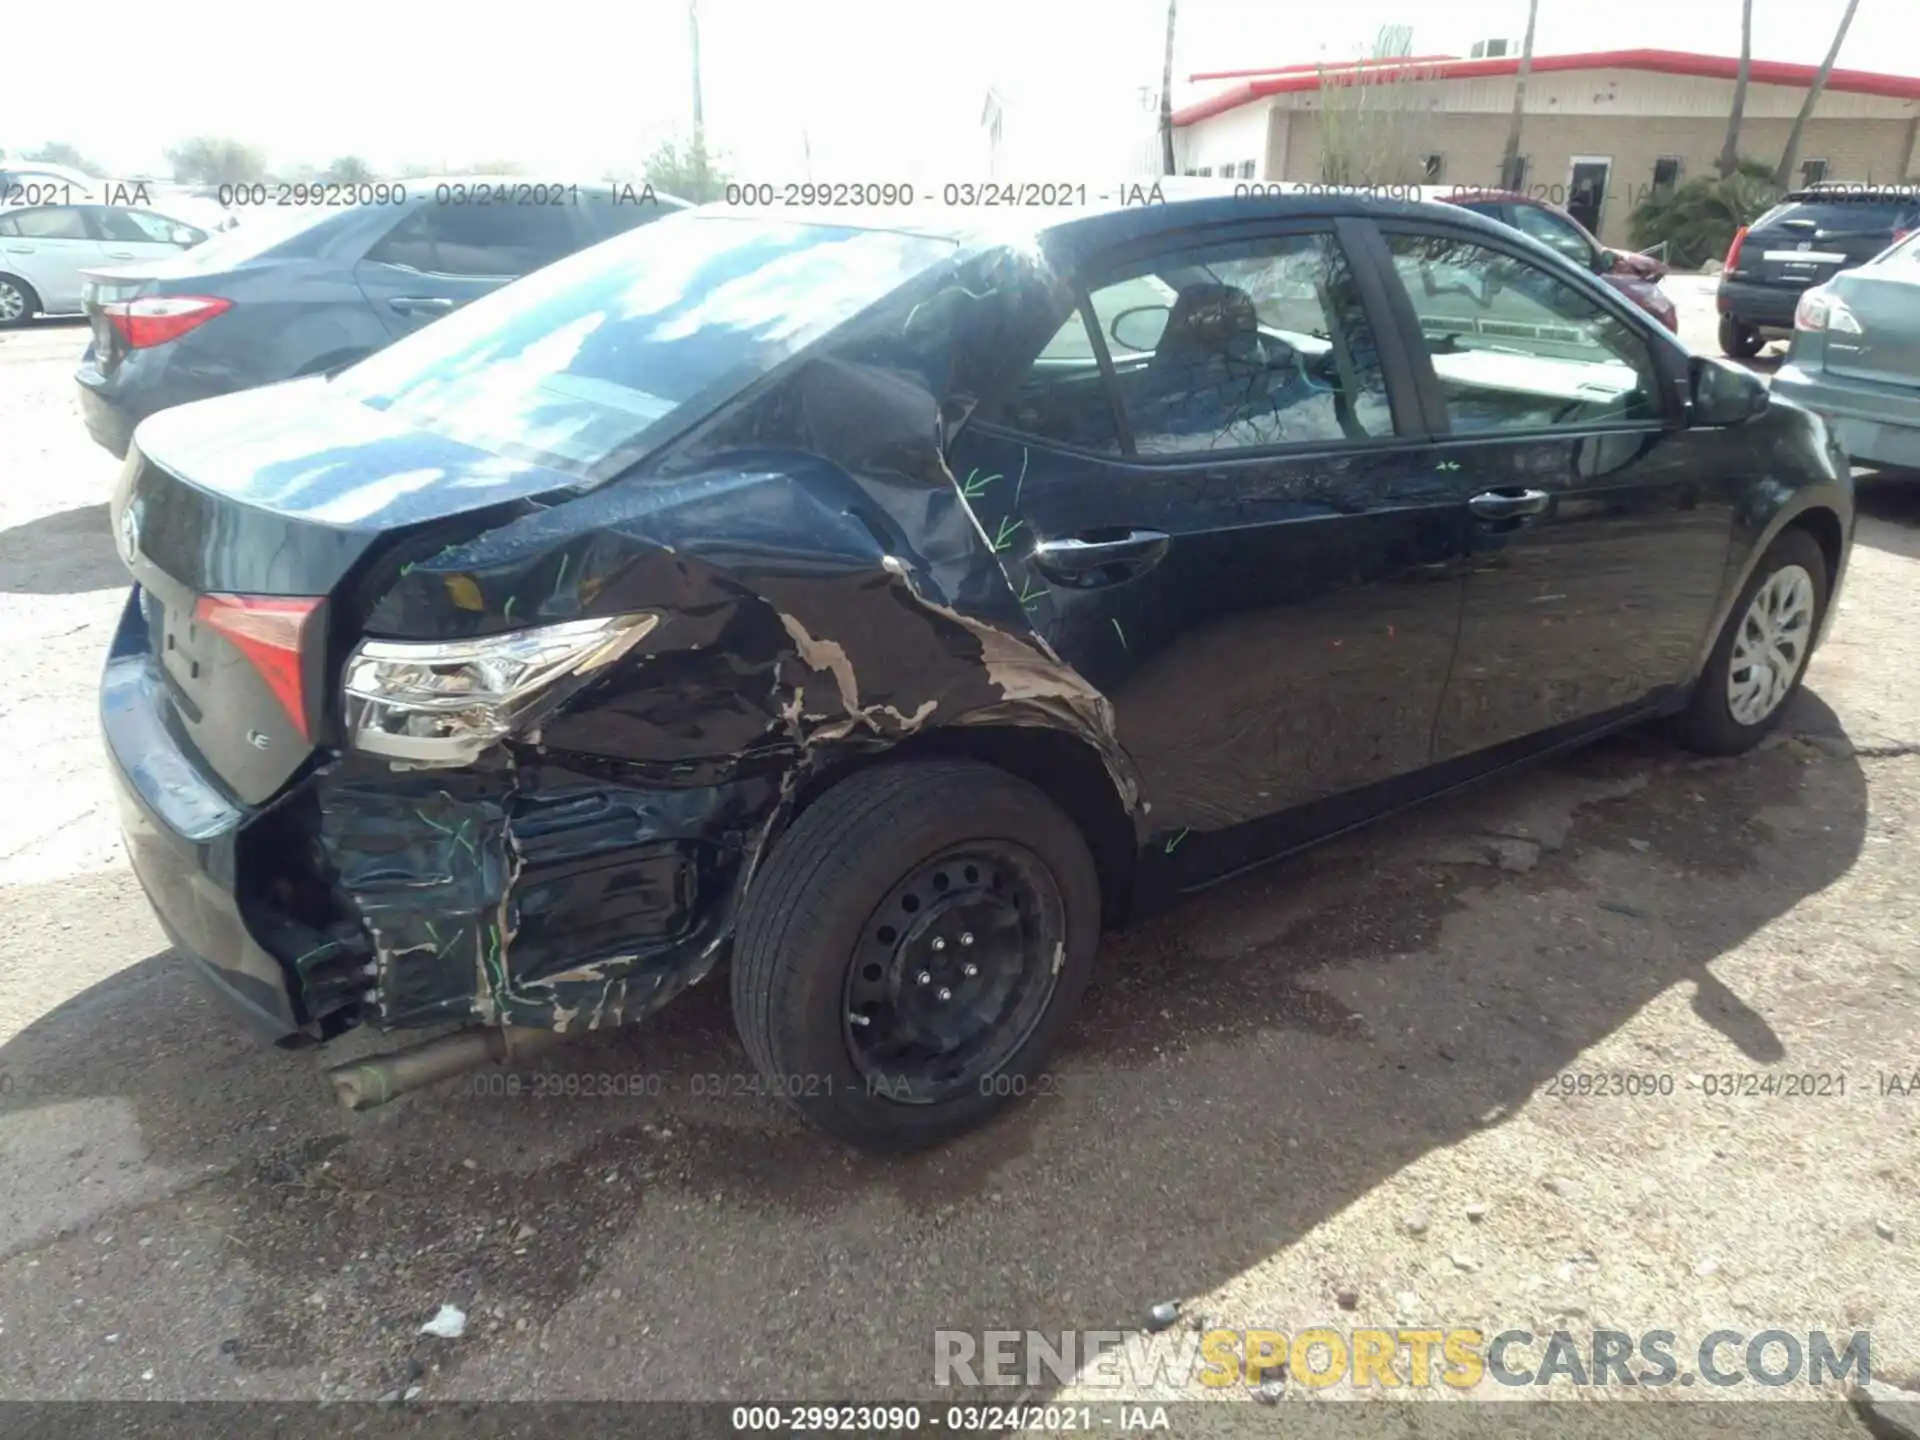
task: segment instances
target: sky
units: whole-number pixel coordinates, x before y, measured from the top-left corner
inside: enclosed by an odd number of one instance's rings
[[[257,0],[92,0],[81,33],[63,6],[11,6],[7,50],[43,63],[8,65],[0,91],[0,144],[11,152],[64,139],[115,173],[162,172],[165,147],[188,134],[226,134],[263,147],[274,165],[318,164],[352,153],[383,167],[415,163],[456,169],[510,159],[541,178],[594,178],[613,167],[637,167],[656,138],[688,123],[691,95],[687,0],[551,0],[516,8],[410,0],[336,0],[271,8]],[[1093,182],[1133,161],[1151,130],[1140,92],[1158,85],[1165,0],[973,0],[963,7],[923,0],[699,0],[706,129],[738,179],[942,182],[986,177],[982,109],[989,86],[1004,98],[1003,155],[1029,178]],[[1526,0],[1180,0],[1175,75],[1357,56],[1383,24],[1411,24],[1415,53],[1464,53],[1473,40],[1522,34]],[[1540,0],[1536,53],[1643,47],[1737,54],[1740,0]],[[1862,0],[1839,65],[1920,74],[1920,7],[1911,0]],[[1818,63],[1845,0],[1754,0],[1757,58]]]

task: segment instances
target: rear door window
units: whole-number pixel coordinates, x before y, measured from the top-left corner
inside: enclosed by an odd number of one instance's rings
[[[1120,452],[1114,407],[1116,398],[1137,455],[1171,457],[1366,440],[1393,435],[1393,426],[1380,359],[1345,256],[1332,233],[1300,233],[1168,253],[1107,274],[1044,348],[1009,399],[981,414],[987,422],[1084,450]],[[1095,347],[1104,346],[1112,365],[1113,389],[1108,391]],[[1100,330],[1097,338],[1088,330],[1087,313]]]
[[[568,207],[555,205],[477,204],[434,203],[422,205],[399,222],[366,256],[371,260],[437,274],[483,277],[517,277],[541,268],[578,249],[583,241]]]

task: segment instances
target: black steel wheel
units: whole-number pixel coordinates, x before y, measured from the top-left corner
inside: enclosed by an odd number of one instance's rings
[[[894,886],[869,918],[846,971],[844,1036],[856,1069],[866,1082],[902,1103],[936,1103],[978,1089],[982,1080],[999,1072],[1024,1044],[1051,1000],[1066,930],[1064,902],[1051,872],[1028,848],[1015,842],[993,840],[942,853],[914,868]]]
[[[1040,790],[1006,772],[969,760],[893,762],[854,774],[814,802],[775,845],[744,901],[733,952],[732,997],[741,1040],[770,1087],[818,1127],[865,1150],[896,1153],[938,1143],[975,1127],[1024,1094],[1085,988],[1098,938],[1100,903],[1097,872],[1078,826]]]

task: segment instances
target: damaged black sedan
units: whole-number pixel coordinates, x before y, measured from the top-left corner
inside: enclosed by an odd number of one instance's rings
[[[176,948],[269,1040],[313,1045],[356,1026],[464,1028],[331,1074],[357,1108],[469,1066],[644,1017],[726,965],[742,1042],[770,1087],[835,1136],[882,1151],[933,1143],[979,1124],[1041,1067],[1094,971],[1101,928],[1345,828],[1615,728],[1664,716],[1698,749],[1738,753],[1774,726],[1832,612],[1854,527],[1849,469],[1821,421],[1679,342],[1562,256],[1460,209],[1356,197],[1216,198],[1084,210],[997,232],[918,212],[784,219],[715,209],[672,217],[543,270],[343,373],[176,408],[141,424],[110,514],[134,587],[104,669],[101,709],[133,864]]]

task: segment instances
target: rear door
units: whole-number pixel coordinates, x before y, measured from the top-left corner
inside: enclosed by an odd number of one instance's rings
[[[1836,192],[1828,196],[1794,198],[1760,219],[1749,231],[1741,251],[1743,277],[1784,287],[1804,288],[1823,283],[1841,271],[1865,263],[1889,245],[1912,207],[1912,200],[1861,193]]]
[[[1435,762],[1572,733],[1651,702],[1689,680],[1719,590],[1730,545],[1733,489],[1687,461],[1674,379],[1681,357],[1625,302],[1585,277],[1568,276],[1489,235],[1426,222],[1382,221],[1408,332],[1421,338],[1414,360],[1436,436],[1435,463],[1461,478],[1470,557],[1458,651],[1435,733]]]
[[[47,311],[66,315],[80,310],[82,269],[105,264],[102,247],[89,231],[81,205],[35,206],[0,213],[0,267],[29,281]]]
[[[1156,841],[1176,884],[1197,883],[1329,828],[1326,806],[1424,766],[1457,630],[1465,514],[1452,477],[1436,473],[1422,446],[1404,361],[1376,326],[1380,276],[1350,258],[1364,232],[1323,222],[1191,233],[1090,272],[1080,302],[1017,388],[978,411],[951,456],[955,473],[1039,633],[1113,703],[1118,737],[1143,777]]]
[[[574,205],[477,203],[430,200],[406,211],[355,266],[355,279],[389,333],[398,338],[509,282],[568,255],[596,238]]]

